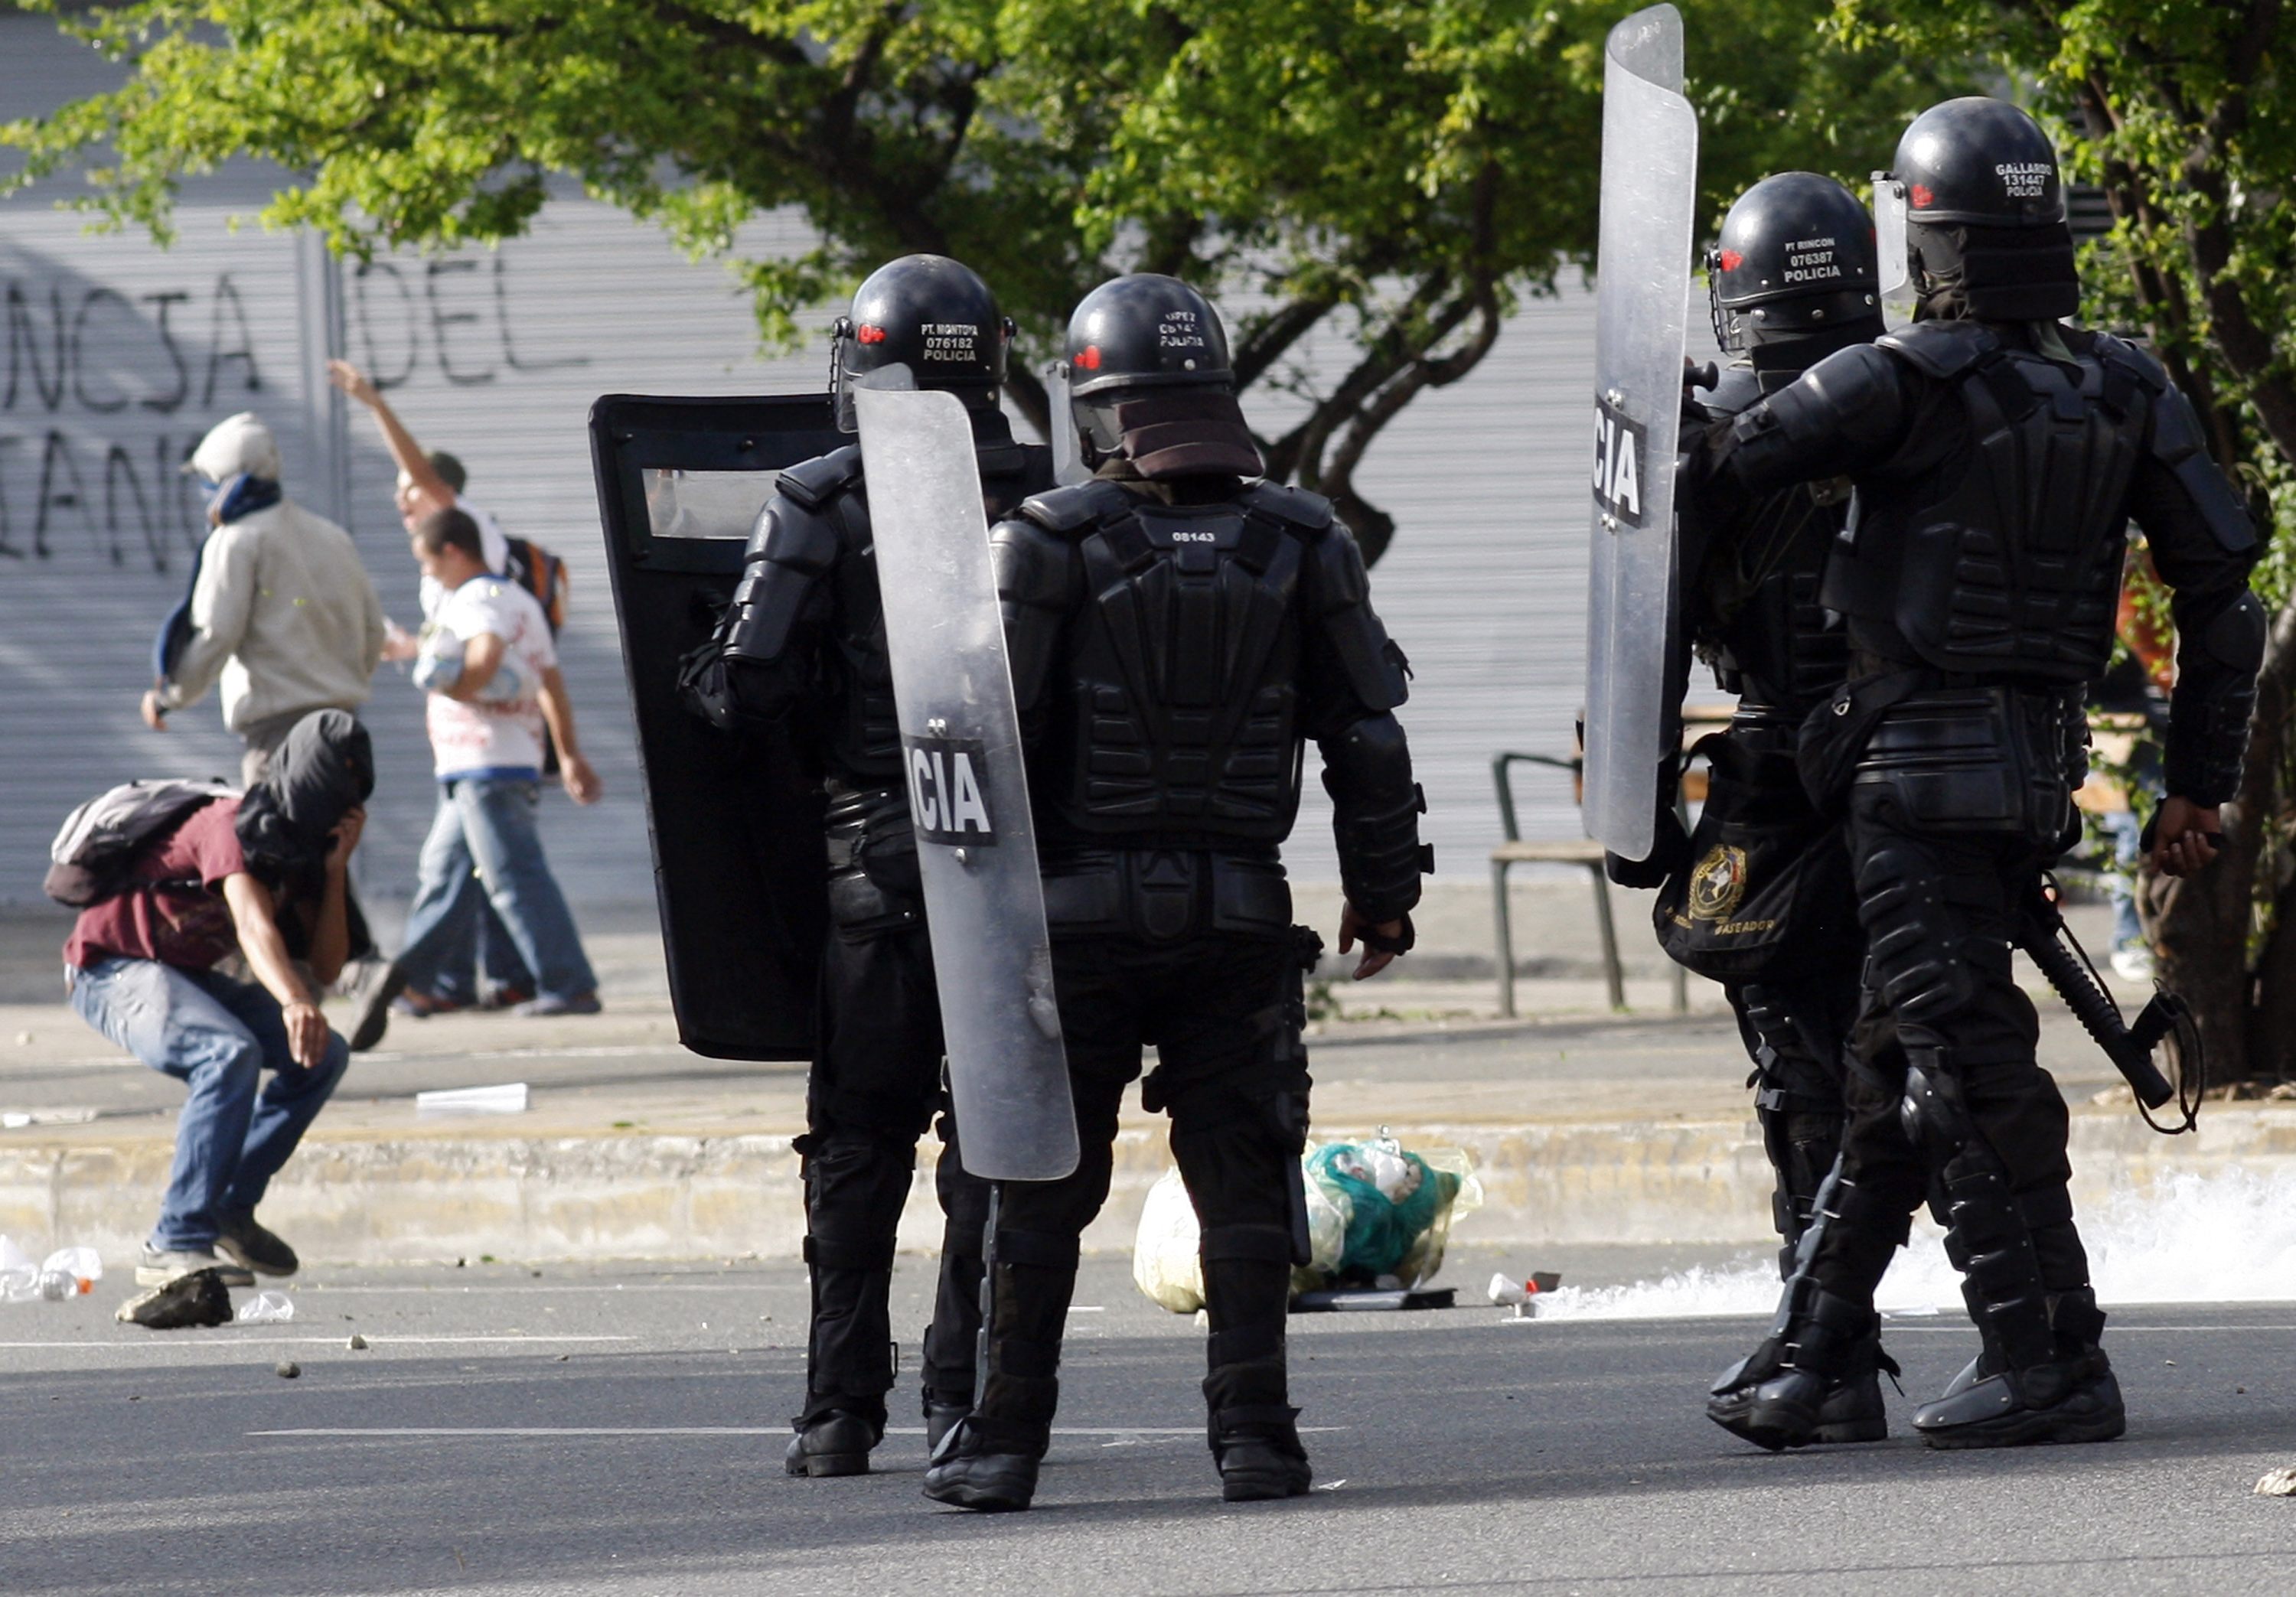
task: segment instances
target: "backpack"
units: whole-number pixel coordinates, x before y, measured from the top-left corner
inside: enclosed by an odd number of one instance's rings
[[[217,798],[239,796],[239,790],[217,780],[155,779],[133,782],[111,788],[73,809],[50,847],[51,864],[43,885],[49,897],[65,905],[81,909],[121,892],[128,884],[132,867],[148,845],[198,808]]]
[[[554,640],[561,631],[566,618],[569,587],[568,569],[563,561],[544,547],[527,539],[509,536],[506,574],[538,601],[543,610]]]

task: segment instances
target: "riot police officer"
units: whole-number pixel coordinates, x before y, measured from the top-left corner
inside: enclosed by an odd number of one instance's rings
[[[803,1158],[812,1301],[807,1396],[784,1463],[791,1475],[860,1474],[886,1425],[885,1395],[893,1384],[888,1298],[898,1223],[912,1183],[916,1142],[942,1102],[940,1019],[900,760],[861,451],[851,445],[782,471],[751,539],[743,577],[711,645],[689,660],[684,678],[690,703],[721,727],[792,726],[819,756],[825,795],[831,929],[824,947]],[[918,385],[957,394],[972,414],[985,502],[993,517],[1053,482],[1049,451],[1016,442],[998,403],[1012,329],[982,280],[957,261],[922,253],[894,260],[867,278],[835,330],[833,374],[840,427],[850,432],[853,382],[898,363]],[[937,1307],[923,1354],[924,1408],[929,1437],[936,1439],[970,1405],[988,1189],[964,1173],[951,1122],[944,1113],[937,1186],[946,1221]]]
[[[2036,1059],[2037,1015],[2011,977],[2010,932],[2020,897],[2070,834],[2070,795],[2086,773],[2083,693],[2109,661],[2128,520],[2140,522],[2173,596],[2179,649],[2154,860],[2172,874],[2202,867],[2239,779],[2267,624],[2245,582],[2257,539],[2240,503],[2208,456],[2196,415],[2156,361],[2120,339],[2066,324],[2079,294],[2054,152],[2038,125],[2008,103],[1974,96],[1932,107],[1910,126],[1896,152],[1917,317],[1911,326],[1833,356],[1708,436],[1709,468],[1751,492],[1846,472],[1857,485],[1852,521],[1832,550],[1820,597],[1849,623],[1853,678],[1813,716],[1800,754],[1813,794],[1844,805],[1870,967],[1844,1156],[1825,1183],[1769,1337],[1718,1385],[1709,1412],[1725,1428],[1771,1449],[1812,1440],[1819,1401],[1874,1327],[1872,1295],[1917,1202],[1931,1189],[1984,1345],[1979,1358],[1914,1421],[1931,1445],[1968,1447],[2108,1439],[2125,1429],[2124,1413],[2068,1192],[2066,1106]]]
[[[1073,414],[1093,479],[1032,498],[990,535],[1023,733],[1057,993],[1083,1158],[1074,1175],[1055,1183],[1000,1184],[980,1402],[934,1455],[924,1490],[937,1500],[981,1511],[1028,1507],[1054,1412],[1061,1339],[1084,1229],[1107,1197],[1119,1102],[1152,1043],[1160,1052],[1143,1101],[1173,1115],[1172,1147],[1201,1222],[1207,1303],[1209,1439],[1229,1502],[1306,1492],[1311,1473],[1288,1398],[1283,1339],[1291,1271],[1307,1241],[1300,1165],[1308,1110],[1302,977],[1321,943],[1295,925],[1278,847],[1293,824],[1302,741],[1317,741],[1332,795],[1345,896],[1340,948],[1365,943],[1359,979],[1407,949],[1424,858],[1416,832],[1423,805],[1395,710],[1406,699],[1405,662],[1371,609],[1361,554],[1323,498],[1269,483],[1235,398],[1225,331],[1205,298],[1176,279],[1143,273],[1106,283],[1078,305],[1067,333]]]
[[[1849,651],[1841,621],[1818,602],[1826,552],[1847,519],[1847,484],[1800,483],[1751,495],[1709,479],[1680,504],[1685,598],[1669,702],[1678,702],[1693,650],[1739,702],[1726,731],[1701,741],[1710,782],[1695,838],[1685,839],[1670,813],[1661,815],[1662,847],[1645,863],[1609,856],[1611,877],[1628,886],[1660,888],[1657,913],[1662,945],[1678,962],[1720,982],[1753,1065],[1757,1115],[1776,1183],[1773,1204],[1784,1277],[1814,1216],[1818,1187],[1838,1155],[1844,1125],[1843,1056],[1857,1011],[1863,951],[1843,834],[1804,794],[1793,758],[1800,723],[1847,679]],[[1685,436],[1785,388],[1823,357],[1883,332],[1871,221],[1863,205],[1835,180],[1792,171],[1762,179],[1734,203],[1706,259],[1715,338],[1735,358],[1685,416]],[[1878,1371],[1894,1368],[1873,1338],[1861,1347],[1819,1405],[1816,1440],[1871,1441],[1887,1434]],[[1672,760],[1661,778],[1672,793]]]

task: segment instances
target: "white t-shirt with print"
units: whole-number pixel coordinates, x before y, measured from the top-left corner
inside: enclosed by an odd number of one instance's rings
[[[515,669],[520,679],[516,696],[496,701],[463,702],[438,692],[429,694],[426,715],[437,775],[441,779],[485,774],[538,774],[544,763],[544,720],[537,695],[545,673],[558,664],[545,615],[537,601],[511,578],[492,575],[475,577],[444,595],[430,627],[465,643],[482,634],[500,636],[505,643],[503,669]]]

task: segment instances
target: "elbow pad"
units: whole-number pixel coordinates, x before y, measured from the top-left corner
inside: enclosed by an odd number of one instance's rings
[[[1063,618],[1070,606],[1078,565],[1077,547],[1069,539],[1032,520],[1016,517],[998,522],[990,534],[991,561],[1004,626],[1009,661],[1018,708],[1026,712],[1037,707],[1049,676]]]
[[[1737,415],[1730,423],[1722,459],[1744,487],[1766,490],[1840,472],[1833,458],[1842,451],[1869,448],[1894,438],[1903,425],[1906,404],[1898,361],[1883,349],[1869,345],[1855,345],[1832,354],[1790,385]]]
[[[2266,652],[2267,621],[2260,601],[2244,588],[2234,602],[2191,635],[2180,652],[2178,681],[2172,692],[2164,774],[2168,793],[2205,805],[2218,805],[2233,798],[2238,790],[2256,698],[2256,679]]]
[[[1392,710],[1408,700],[1408,660],[1392,642],[1369,602],[1367,573],[1355,539],[1343,529],[1332,525],[1309,548],[1315,580],[1314,618],[1363,708],[1376,713]]]
[[[1324,764],[1323,782],[1332,800],[1335,841],[1346,897],[1366,917],[1375,921],[1398,918],[1419,901],[1421,875],[1432,869],[1431,852],[1419,842],[1417,817],[1426,810],[1423,790],[1414,782],[1407,743],[1402,728],[1390,714],[1382,713],[1357,722],[1320,744]]]
[[[756,662],[774,662],[787,650],[798,619],[817,583],[834,567],[843,545],[829,506],[809,507],[792,499],[785,486],[762,510],[746,556],[744,575],[735,593],[726,624],[724,651],[728,657]]]
[[[2199,419],[2183,393],[2164,380],[2156,390],[2152,447],[2154,457],[2168,469],[2205,526],[2223,549],[2236,553],[2253,548],[2257,539],[2249,514],[2232,487],[2207,452]]]

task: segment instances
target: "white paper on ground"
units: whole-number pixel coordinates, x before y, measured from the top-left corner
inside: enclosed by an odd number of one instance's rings
[[[512,1114],[525,1112],[529,1107],[529,1092],[528,1084],[522,1082],[496,1085],[420,1092],[415,1096],[417,1114]]]

